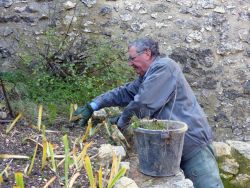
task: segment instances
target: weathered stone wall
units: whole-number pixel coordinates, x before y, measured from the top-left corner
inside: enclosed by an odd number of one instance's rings
[[[41,35],[47,25],[62,27],[62,35],[70,24],[71,29],[68,35],[73,36],[80,32],[89,35],[98,35],[126,43],[134,38],[149,36],[159,40],[161,51],[176,60],[182,67],[187,79],[194,90],[207,115],[211,125],[214,129],[217,140],[228,139],[234,139],[250,141],[250,49],[249,45],[250,39],[249,27],[250,15],[249,0],[146,0],[132,0],[128,1],[118,0],[90,0],[72,1],[60,0],[53,1],[33,0],[0,0],[0,61],[1,71],[14,68],[14,53],[20,43],[20,36],[28,36],[27,42],[30,36],[35,39]]]
[[[248,188],[250,183],[250,166],[248,165],[250,161],[250,143],[240,142],[242,141],[237,141],[227,140],[226,143],[220,142],[214,142],[213,144],[215,149],[215,153],[220,171],[221,178],[223,179],[225,188],[226,187]]]

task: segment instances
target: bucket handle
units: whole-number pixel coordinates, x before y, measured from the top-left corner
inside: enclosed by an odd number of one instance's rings
[[[169,120],[170,120],[172,115],[173,109],[175,105],[177,94],[177,85],[178,81],[177,80],[175,89],[170,96],[174,93],[174,98],[173,105],[172,105],[170,113],[168,121]],[[161,108],[159,114],[158,112],[158,117],[160,115],[163,109],[169,101],[170,100],[166,100],[166,101]]]

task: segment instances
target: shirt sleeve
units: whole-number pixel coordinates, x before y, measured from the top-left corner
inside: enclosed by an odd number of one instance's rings
[[[116,106],[122,106],[120,107],[127,106],[134,98],[134,97],[138,92],[139,87],[142,81],[142,78],[140,77],[132,82],[131,82],[119,87],[105,93],[95,98],[92,102],[96,103],[97,107],[99,107],[95,110],[98,110],[105,107]]]
[[[98,108],[99,108],[97,104],[95,102],[91,102],[90,105],[95,112]]]
[[[159,63],[153,67],[145,74],[145,79],[140,86],[138,92],[134,97],[134,100],[131,101],[124,110],[118,122],[119,128],[123,128],[127,126],[132,116],[135,115],[140,118],[143,118],[147,116],[151,117],[160,112],[160,111],[168,102],[174,95],[175,93],[178,71],[171,67],[166,63]]]

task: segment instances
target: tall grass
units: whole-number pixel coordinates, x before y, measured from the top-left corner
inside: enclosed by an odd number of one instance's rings
[[[15,172],[15,177],[16,185],[20,188],[24,188],[24,184],[23,175],[21,172],[17,172],[16,174]]]
[[[115,155],[113,155],[112,166],[109,176],[109,180],[107,184],[107,188],[112,188],[122,176],[124,176],[126,172],[126,168],[124,167],[120,168],[120,162],[121,158],[120,156],[118,157]],[[87,173],[90,185],[90,188],[96,188],[97,186],[97,182],[94,177],[93,172],[93,170],[90,159],[87,155],[84,159],[85,164],[84,166]],[[98,187],[101,188],[105,187],[103,184],[103,174],[102,169],[100,166],[98,173]]]
[[[63,136],[63,140],[65,151],[65,156],[64,171],[65,183],[65,187],[67,188],[69,187],[68,182],[69,184],[68,180],[69,182],[68,178],[69,174],[69,164],[70,160],[69,151],[69,146],[68,139],[67,135],[65,135]]]
[[[30,166],[29,165],[29,169],[27,175],[29,176],[32,171],[34,164],[35,160],[38,147],[38,141],[37,141],[34,151]]]
[[[38,124],[38,129],[40,132],[42,119],[43,106],[44,105],[39,105],[38,114],[38,119],[37,126]]]
[[[54,151],[53,147],[51,143],[48,143],[50,156],[51,158],[52,168],[55,173],[57,170],[56,162],[55,161],[55,156],[54,158],[55,154],[54,156]]]
[[[48,145],[48,144],[45,133],[45,127],[43,124],[42,139],[43,150],[42,153],[42,163],[41,170],[43,170],[46,164],[47,155]]]
[[[91,162],[89,157],[87,156],[86,155],[84,159],[85,163],[85,167],[88,177],[90,185],[90,188],[96,188],[96,183],[93,173]]]
[[[14,120],[7,128],[6,130],[6,134],[8,134],[12,129],[15,125],[18,120],[22,117],[22,113],[19,113],[19,114]]]

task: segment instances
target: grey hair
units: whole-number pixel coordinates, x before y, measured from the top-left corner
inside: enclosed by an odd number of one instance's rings
[[[129,44],[128,46],[129,48],[134,47],[136,48],[137,53],[139,53],[149,49],[151,52],[153,57],[154,56],[159,56],[160,54],[159,49],[158,42],[157,42],[150,38],[143,38],[135,40],[130,43]]]

